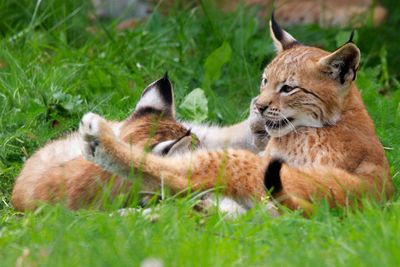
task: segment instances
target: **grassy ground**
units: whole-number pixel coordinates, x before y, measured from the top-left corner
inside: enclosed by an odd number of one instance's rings
[[[262,67],[274,56],[273,48],[264,26],[255,19],[255,11],[241,8],[232,14],[222,14],[207,4],[192,10],[173,8],[168,18],[156,12],[135,28],[124,32],[115,31],[115,22],[90,22],[87,18],[88,7],[77,1],[24,1],[0,1],[0,152],[0,266],[138,266],[144,259],[155,258],[170,266],[238,266],[291,265],[312,266],[316,265],[395,266],[400,265],[400,201],[397,196],[383,207],[367,202],[363,211],[329,210],[322,204],[313,218],[304,220],[298,213],[289,212],[278,219],[270,219],[259,206],[246,216],[234,221],[225,221],[219,213],[205,217],[194,212],[188,199],[175,200],[169,199],[161,205],[159,221],[152,223],[139,214],[126,217],[109,216],[109,211],[115,208],[113,204],[105,211],[86,210],[71,212],[60,206],[44,207],[33,213],[18,214],[10,207],[9,200],[12,184],[25,159],[48,140],[60,136],[67,131],[75,130],[82,115],[90,109],[112,119],[122,119],[128,115],[145,85],[168,70],[174,84],[178,104],[195,88],[201,87],[205,92],[208,102],[208,120],[224,124],[234,123],[246,117],[249,100],[257,94]],[[383,1],[392,7],[389,23],[379,28],[363,27],[357,31],[357,42],[362,49],[363,61],[357,81],[368,109],[376,124],[377,132],[386,148],[396,186],[400,188],[400,86],[398,82],[400,67],[398,26],[400,22],[399,8],[395,1]],[[291,33],[305,43],[333,49],[348,36],[350,29],[320,29],[317,25],[291,29]],[[188,119],[194,118],[182,108],[178,107],[179,116]]]

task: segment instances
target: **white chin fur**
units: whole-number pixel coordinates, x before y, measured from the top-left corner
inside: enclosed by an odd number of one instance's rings
[[[272,137],[281,137],[288,134],[289,133],[293,131],[293,128],[288,126],[284,126],[286,127],[275,129],[268,129],[270,128],[266,127],[266,132]]]
[[[277,129],[269,129],[267,126],[266,129],[267,133],[272,137],[282,137],[295,130],[300,127],[305,127],[320,128],[324,126],[322,122],[313,119],[307,118],[299,118],[292,122],[292,126],[288,125],[284,127]]]

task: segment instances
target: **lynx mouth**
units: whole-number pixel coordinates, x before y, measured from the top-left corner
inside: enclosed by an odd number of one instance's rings
[[[280,120],[267,120],[266,123],[266,128],[270,129],[271,130],[279,129],[285,127],[291,123],[293,120],[294,122],[294,118],[290,117],[289,118]]]

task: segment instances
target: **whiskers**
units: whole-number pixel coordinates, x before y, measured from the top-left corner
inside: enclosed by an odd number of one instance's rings
[[[298,134],[298,133],[295,126],[293,124],[283,113],[279,111],[279,116],[282,118],[286,125],[288,125],[292,130],[293,131],[297,134]]]
[[[282,112],[278,110],[274,110],[273,112],[267,112],[266,117],[266,128],[267,132],[274,130],[278,131],[278,136],[281,136],[282,132],[285,127],[289,127],[290,128],[289,132],[293,132],[298,133],[296,128],[292,122],[294,118],[289,118],[285,116]]]

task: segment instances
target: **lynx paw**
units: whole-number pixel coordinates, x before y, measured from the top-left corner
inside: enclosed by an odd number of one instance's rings
[[[79,130],[80,135],[82,139],[82,151],[83,155],[87,158],[94,158],[96,150],[100,144],[99,138],[101,133],[100,127],[101,123],[105,123],[105,120],[100,116],[96,114],[89,112],[84,115],[80,123]]]
[[[88,160],[99,166],[103,169],[117,175],[127,176],[129,173],[120,163],[110,151],[110,148],[117,140],[116,136],[105,119],[98,115],[93,113],[86,113],[80,122],[79,131],[81,138],[81,148],[83,156]]]
[[[216,209],[223,215],[225,219],[235,219],[247,212],[246,208],[245,208],[237,202],[231,198],[224,196],[217,197],[214,193],[207,194],[197,205],[196,210],[208,213],[209,212]]]
[[[253,98],[251,102],[250,109],[249,120],[250,124],[250,128],[252,135],[252,140],[253,144],[257,149],[258,153],[264,151],[269,139],[269,137],[266,131],[266,119],[260,114],[255,106],[255,101],[256,103],[257,98]]]

